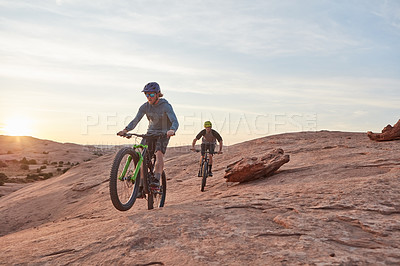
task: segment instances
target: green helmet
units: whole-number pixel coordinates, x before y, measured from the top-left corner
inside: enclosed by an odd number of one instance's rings
[[[210,121],[206,121],[205,123],[204,121],[204,126],[205,128],[210,127],[212,127],[212,123]]]

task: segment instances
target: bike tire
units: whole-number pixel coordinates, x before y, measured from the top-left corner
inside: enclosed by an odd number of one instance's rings
[[[206,162],[204,162],[203,166],[202,175],[203,173],[201,187],[201,191],[204,192],[204,189],[206,185],[206,181],[208,176],[208,163]]]
[[[112,203],[115,208],[120,211],[126,211],[130,209],[133,205],[135,203],[139,188],[140,180],[140,171],[135,181],[131,181],[131,177],[134,173],[139,160],[139,156],[134,149],[130,148],[122,148],[116,155],[113,162],[110,174],[109,186],[109,190]],[[122,181],[119,177],[122,173],[124,168],[127,162],[130,155],[132,159],[129,164],[125,175]]]
[[[150,191],[150,193],[148,195],[148,200],[147,198],[148,206],[148,210],[150,210],[156,208],[161,208],[163,207],[165,203],[167,186],[166,179],[166,175],[164,171],[163,171],[160,182],[160,191],[155,193],[153,190],[149,189]]]

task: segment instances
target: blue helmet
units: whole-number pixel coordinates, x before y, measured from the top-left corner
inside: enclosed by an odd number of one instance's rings
[[[154,82],[149,82],[151,83],[146,84],[143,90],[141,91],[144,92],[153,92],[157,93],[160,92],[160,87],[158,83]]]

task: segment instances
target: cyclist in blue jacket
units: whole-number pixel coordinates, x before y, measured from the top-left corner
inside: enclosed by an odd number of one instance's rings
[[[156,156],[155,172],[155,176],[151,186],[159,186],[160,179],[164,166],[164,157],[170,137],[174,135],[179,126],[177,118],[172,107],[167,100],[163,99],[163,95],[161,92],[159,84],[155,82],[149,82],[142,91],[147,98],[147,102],[140,107],[136,116],[123,130],[116,134],[120,136],[124,136],[128,132],[134,129],[143,117],[145,114],[149,122],[147,133],[150,134],[155,134],[164,133],[167,135],[147,144],[151,150],[152,148]],[[146,144],[146,140],[142,139],[142,144]]]
[[[191,150],[195,150],[195,145],[197,141],[201,138],[202,138],[201,150],[201,154],[202,156],[200,159],[200,165],[206,150],[210,151],[209,156],[209,176],[213,176],[212,171],[213,155],[215,150],[215,146],[217,141],[219,142],[219,149],[218,154],[222,153],[223,142],[222,138],[218,132],[216,130],[212,129],[212,124],[209,120],[204,123],[204,129],[198,133],[192,143],[192,147]]]

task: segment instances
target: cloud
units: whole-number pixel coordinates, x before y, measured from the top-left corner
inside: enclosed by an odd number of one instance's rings
[[[102,0],[96,1],[60,0],[15,1],[0,0],[0,38],[5,41],[0,42],[0,73],[4,92],[10,93],[31,87],[45,95],[52,95],[53,91],[68,91],[71,95],[68,100],[79,95],[84,98],[78,105],[101,103],[102,108],[118,108],[110,100],[110,90],[116,99],[126,100],[126,111],[145,99],[130,95],[133,88],[142,88],[146,82],[154,80],[159,81],[168,99],[172,98],[179,110],[193,111],[205,108],[216,114],[215,119],[227,113],[256,115],[274,112],[305,112],[318,113],[332,121],[332,125],[348,114],[360,117],[371,110],[382,110],[397,114],[399,109],[398,46],[399,4],[395,1],[352,1],[338,3],[333,1],[260,1],[210,1],[165,1],[143,0],[121,1]],[[68,101],[62,107],[70,108]]]
[[[400,4],[398,1],[394,0],[384,0],[378,7],[377,9],[372,12],[374,14],[381,18],[388,24],[396,28],[400,28]]]
[[[220,2],[208,1],[185,3],[170,1],[166,3],[158,2],[151,5],[141,5],[136,2],[130,5],[128,9],[124,6],[115,6],[111,14],[105,15],[101,13],[92,14],[82,23],[87,27],[125,33],[136,34],[140,36],[156,36],[162,38],[168,38],[184,46],[189,45],[223,50],[227,49],[232,52],[265,57],[284,55],[316,53],[332,53],[345,48],[361,46],[361,42],[345,32],[345,28],[329,18],[318,17],[321,21],[317,22],[306,17],[301,17],[297,15],[307,9],[307,5],[287,4],[280,4],[276,3],[267,5],[260,2],[255,3],[249,2],[243,12],[242,1]],[[293,17],[283,15],[285,10],[292,10],[296,8],[300,8]],[[275,9],[279,14],[274,14],[268,9]]]

